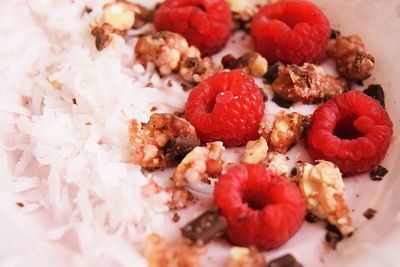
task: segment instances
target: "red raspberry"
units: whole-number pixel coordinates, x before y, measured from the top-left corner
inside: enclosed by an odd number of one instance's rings
[[[316,63],[323,59],[327,45],[330,32],[329,21],[320,9],[316,6],[308,1],[296,0],[287,0],[268,5],[262,8],[252,21],[251,30],[255,48],[260,53],[271,63],[279,61],[286,63],[301,65],[305,62]]]
[[[382,161],[388,149],[393,131],[393,125],[387,113],[377,101],[363,93],[359,91],[352,91],[339,95],[323,104],[314,112],[310,129],[308,133],[307,142],[307,149],[311,157],[315,160],[323,159],[335,163],[344,175],[353,175],[365,172],[369,170]]]
[[[227,173],[219,177],[214,192],[214,198],[220,212],[226,219],[228,223],[227,235],[231,243],[241,246],[256,246],[261,249],[270,249],[275,248],[283,244],[298,231],[303,222],[305,214],[305,203],[298,188],[292,183],[281,176],[274,173],[266,169],[262,164],[247,164],[243,165],[237,165],[229,169]]]
[[[232,15],[229,6],[225,0],[166,0],[155,13],[154,22],[158,31],[166,30],[182,34],[188,41],[190,45],[194,45],[201,51],[203,55],[207,55],[212,54],[220,50],[225,44],[230,36]]]
[[[263,96],[259,88],[255,83],[253,79],[240,70],[234,70],[227,72],[221,72],[209,78],[198,85],[190,92],[186,106],[185,115],[187,120],[194,126],[199,137],[203,142],[216,141],[216,140],[223,141],[226,146],[236,146],[244,144],[248,141],[258,138],[259,135],[257,131],[264,112]]]

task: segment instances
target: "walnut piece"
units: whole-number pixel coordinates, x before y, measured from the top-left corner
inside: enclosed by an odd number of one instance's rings
[[[161,75],[166,75],[178,71],[181,61],[189,57],[200,58],[200,52],[197,48],[188,45],[188,43],[184,37],[179,34],[166,31],[163,31],[143,36],[138,41],[135,48],[136,57],[142,65],[146,66],[150,62],[154,64]]]
[[[252,141],[248,141],[246,145],[244,156],[243,156],[241,161],[244,163],[254,164],[262,162],[266,160],[268,151],[268,146],[267,142],[264,137],[260,137],[258,140]]]
[[[303,133],[308,127],[310,116],[305,116],[296,112],[285,112],[281,111],[274,116],[268,115],[264,117],[260,124],[259,133],[266,139],[269,146],[272,151],[276,151],[280,153],[285,153],[292,147],[296,144],[301,137]]]
[[[203,58],[197,57],[188,57],[181,61],[179,73],[184,80],[192,84],[197,84],[219,72],[222,71],[222,67],[214,62],[211,58],[207,57]]]
[[[200,182],[208,182],[208,177],[213,177],[217,176],[221,173],[223,164],[222,155],[225,149],[222,142],[218,141],[210,143],[205,147],[197,147],[187,154],[186,156],[177,167],[172,177],[172,179],[176,187],[181,187],[185,186],[189,184],[194,184]]]
[[[328,55],[333,58],[336,62],[336,67],[339,73],[344,77],[349,80],[360,81],[364,80],[370,77],[374,68],[375,63],[375,59],[371,54],[366,53],[364,44],[361,39],[358,35],[352,35],[350,36],[341,36],[337,37],[335,42],[328,50]]]
[[[306,63],[302,66],[292,65],[278,67],[278,75],[272,84],[272,90],[283,98],[295,102],[302,102],[306,104],[317,103],[331,98],[341,93],[346,89],[347,85],[346,81],[342,79],[336,78],[325,73],[322,67]]]
[[[140,124],[135,120],[132,121],[129,133],[132,161],[137,164],[148,169],[163,167],[175,166],[185,157],[187,153],[200,144],[194,128],[189,122],[184,119],[171,114],[164,114],[155,113],[150,118],[149,122]]]
[[[166,239],[156,234],[152,234],[147,237],[145,242],[144,255],[147,262],[147,267],[201,267],[199,259],[200,255],[204,253],[205,249],[203,247],[193,246],[186,245],[181,239],[177,244],[173,245],[169,244]]]
[[[266,261],[264,255],[257,250],[256,248],[252,247],[248,248],[244,247],[232,247],[230,250],[230,255],[226,264],[226,267],[262,267],[266,266]]]
[[[337,227],[343,236],[347,236],[353,232],[352,219],[351,221],[350,213],[344,192],[344,183],[339,169],[333,163],[320,160],[316,166],[306,163],[300,163],[296,166],[299,179],[298,183],[301,191],[307,202],[307,209],[313,214],[321,219],[327,219],[329,222]]]
[[[230,54],[227,55],[222,58],[222,63],[225,69],[242,69],[248,74],[257,77],[262,77],[267,73],[268,69],[268,63],[266,59],[258,53],[254,52],[250,52],[243,55],[237,59]]]

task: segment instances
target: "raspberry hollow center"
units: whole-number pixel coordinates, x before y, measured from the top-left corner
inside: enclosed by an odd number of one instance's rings
[[[258,192],[252,191],[248,191],[244,192],[243,197],[243,202],[248,205],[248,207],[254,210],[263,210],[270,202],[266,196],[266,194],[261,190]]]
[[[353,116],[351,117],[346,117],[339,120],[336,125],[333,132],[334,135],[343,140],[353,140],[358,138],[364,136],[364,134],[354,127],[354,122],[356,118],[357,117]]]

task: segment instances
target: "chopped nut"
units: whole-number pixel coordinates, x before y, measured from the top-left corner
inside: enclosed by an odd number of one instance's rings
[[[227,262],[226,267],[265,267],[266,265],[266,261],[264,255],[258,251],[255,247],[248,248],[244,247],[232,247],[230,250],[230,257],[229,257]]]
[[[163,114],[155,113],[150,118],[150,122],[139,125],[137,121],[133,120],[130,129],[130,138],[131,154],[133,162],[143,167],[148,169],[173,166],[177,165],[181,159],[185,157],[187,153],[200,144],[194,128],[189,122],[184,119],[171,114]]]
[[[187,189],[183,188],[170,188],[166,190],[169,193],[171,193],[171,199],[167,204],[169,208],[170,211],[181,209],[188,207],[193,201],[194,197],[193,196]]]
[[[282,111],[275,115],[275,118],[271,116],[266,116],[262,121],[260,125],[259,133],[267,140],[269,146],[272,151],[276,151],[280,153],[286,153],[289,149],[295,145],[302,136],[303,131],[307,128],[309,117],[300,114],[296,112],[284,112]]]
[[[274,170],[277,174],[286,176],[287,175],[289,174],[289,167],[288,167],[286,155],[276,152],[268,152],[267,159],[267,167],[270,169]]]
[[[179,34],[166,31],[162,31],[152,34],[146,35],[140,38],[136,44],[135,51],[137,59],[145,66],[150,62],[156,66],[161,75],[167,75],[178,70],[180,66],[180,62],[188,57],[200,58],[200,51],[194,47],[189,47],[188,43],[184,37]]]
[[[97,24],[95,23],[91,25],[92,29],[91,33],[95,38],[95,45],[98,51],[100,51],[107,47],[112,43],[114,34],[113,30],[111,25],[106,23],[102,24]]]
[[[326,219],[332,224],[338,228],[343,236],[347,236],[351,234],[353,230],[352,222],[349,210],[344,193],[344,184],[340,171],[333,163],[320,160],[316,166],[306,163],[299,163],[298,167],[299,177],[300,177],[299,184],[300,189],[307,202],[307,209],[321,219]]]
[[[258,140],[252,141],[247,142],[244,157],[243,155],[242,161],[243,163],[247,163],[251,164],[263,162],[267,157],[268,149],[268,145],[266,140],[262,137],[261,136]]]
[[[189,57],[182,61],[181,61],[179,73],[184,80],[192,84],[197,84],[219,72],[222,71],[222,67],[214,63],[212,59],[208,57],[203,58],[197,57]]]
[[[145,243],[144,254],[148,267],[201,267],[200,263],[199,258],[202,253],[204,253],[204,248],[194,246],[190,246],[186,244],[182,241],[180,241],[174,246],[168,243],[165,239],[160,236],[156,234],[151,234],[147,239]]]
[[[223,163],[222,158],[222,154],[225,149],[222,142],[218,141],[207,144],[207,147],[196,147],[189,153],[186,156],[177,167],[172,177],[175,186],[180,187],[185,186],[188,184],[194,184],[200,182],[208,182],[208,176],[213,176],[211,177],[218,176],[221,172]]]
[[[137,5],[123,0],[117,0],[117,1],[105,4],[103,7],[103,21],[109,24],[116,30],[121,31],[125,31],[131,29],[135,23],[136,14],[140,14],[142,12],[141,8]]]
[[[250,52],[241,56],[241,57],[237,59],[230,54],[227,55],[222,58],[222,63],[224,68],[231,69],[242,69],[250,75],[257,77],[263,77],[267,72],[268,68],[268,64],[267,60],[258,53],[254,52]]]
[[[335,59],[336,63],[336,67],[339,73],[344,77],[349,80],[360,81],[364,80],[370,77],[374,68],[375,62],[375,58],[371,55],[365,52],[365,47],[361,39],[358,35],[353,35],[349,36],[338,36],[333,46],[328,49],[328,55]]]
[[[302,66],[292,65],[284,66],[280,66],[278,70],[278,76],[272,84],[272,90],[283,98],[295,102],[302,102],[306,104],[317,103],[326,100],[343,92],[346,88],[347,84],[345,80],[336,78],[325,73],[322,67],[306,63]]]

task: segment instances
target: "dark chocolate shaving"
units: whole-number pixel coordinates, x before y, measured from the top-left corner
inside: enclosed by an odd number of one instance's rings
[[[279,106],[283,108],[290,108],[293,104],[293,102],[285,99],[280,96],[276,94],[274,94],[274,98],[273,96],[272,101],[278,105]]]
[[[329,223],[328,223],[326,228],[327,230],[327,232],[325,236],[325,239],[329,247],[333,248],[331,249],[336,249],[338,243],[342,240],[343,240],[343,236],[340,232],[337,227]]]
[[[181,232],[184,237],[190,240],[193,244],[201,246],[206,244],[213,239],[217,238],[224,234],[224,233],[227,228],[227,223],[224,217],[220,216],[217,210],[211,210],[207,211],[192,221],[181,229]]]
[[[377,212],[375,209],[369,208],[363,213],[363,215],[364,217],[369,220],[373,218]]]
[[[379,101],[379,102],[384,109],[385,107],[384,92],[382,86],[378,84],[372,84],[367,87],[367,89],[363,90],[364,93],[373,98]]]
[[[335,39],[342,34],[341,33],[339,30],[331,29],[330,39]]]
[[[314,223],[320,221],[320,218],[319,218],[310,212],[307,212],[306,216],[305,217],[306,221],[310,223]]]
[[[280,257],[272,260],[272,261],[269,262],[268,267],[302,267],[303,265],[298,262],[293,255],[289,254],[287,254],[285,255]]]
[[[383,178],[388,172],[388,170],[384,167],[382,165],[378,165],[369,173],[370,179],[374,181],[381,181]]]
[[[239,60],[234,57],[233,55],[229,54],[227,55],[226,55],[222,58],[221,62],[225,70],[226,69],[231,69],[229,70],[236,69],[239,65]]]
[[[269,67],[267,73],[263,76],[265,80],[268,84],[272,84],[274,82],[278,75],[278,70],[281,65],[280,63],[277,63]]]

